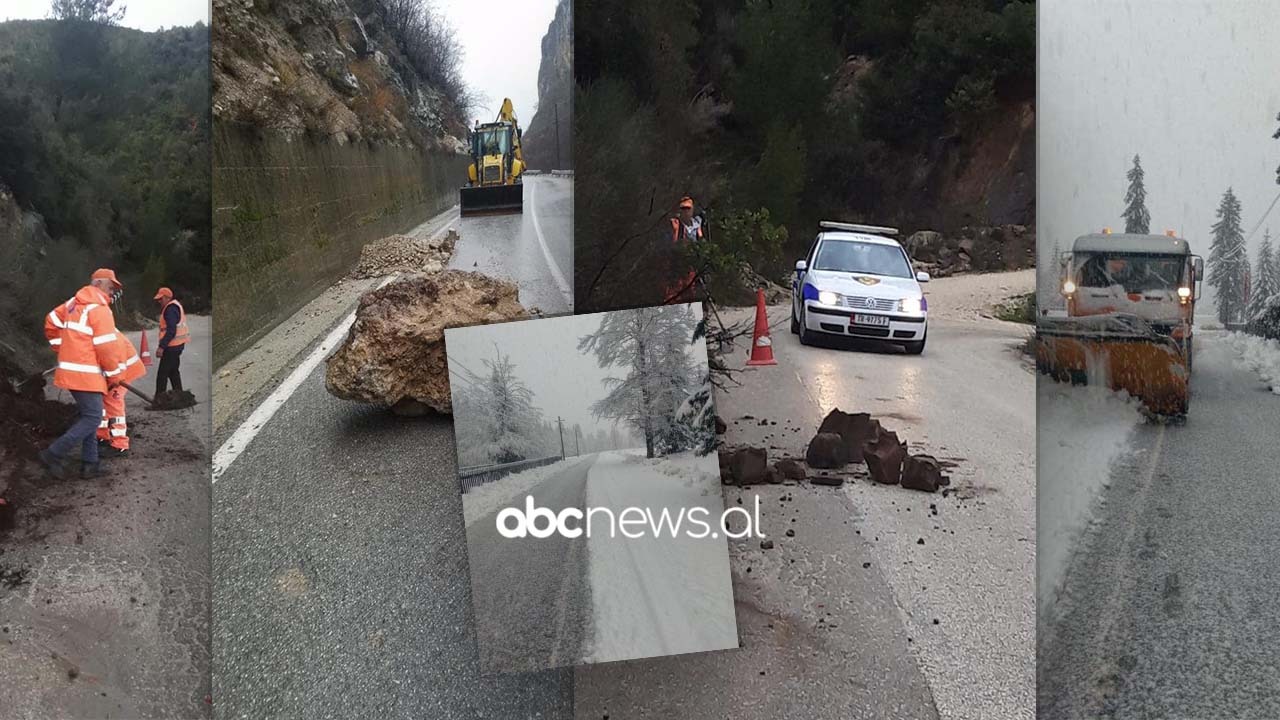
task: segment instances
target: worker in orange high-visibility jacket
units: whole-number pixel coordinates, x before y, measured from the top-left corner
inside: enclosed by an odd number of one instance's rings
[[[672,265],[669,272],[671,281],[664,290],[663,304],[688,302],[698,300],[696,272],[690,268],[682,269],[678,266],[682,263],[681,253],[684,247],[703,240],[702,219],[694,214],[694,200],[689,196],[684,196],[680,201],[678,214],[669,218],[670,227],[668,231],[671,244],[670,253]]]
[[[125,373],[127,359],[120,354],[117,331],[110,306],[122,293],[123,287],[111,269],[99,269],[92,274],[89,284],[78,291],[75,296],[48,313],[45,323],[46,337],[58,356],[54,377],[55,386],[71,391],[79,414],[71,427],[48,447],[39,453],[39,460],[51,474],[58,478],[64,477],[63,461],[77,445],[81,445],[81,476],[85,478],[101,477],[96,434],[103,413],[103,396]]]
[[[180,372],[180,363],[182,351],[189,340],[189,333],[184,307],[174,298],[172,290],[166,287],[161,287],[153,298],[161,308],[159,336],[156,353],[160,360],[157,371],[156,390],[157,396],[165,391],[167,385],[171,383],[174,391],[179,393],[183,390]]]
[[[118,333],[118,351],[121,357],[125,358],[125,369],[118,379],[118,384],[110,387],[103,397],[104,408],[97,434],[100,458],[117,458],[127,456],[130,445],[128,434],[125,398],[128,392],[122,383],[131,383],[146,375],[146,371],[135,348],[124,333]]]

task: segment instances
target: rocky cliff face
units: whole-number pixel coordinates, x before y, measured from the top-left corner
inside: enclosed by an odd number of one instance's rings
[[[525,159],[532,168],[542,170],[572,169],[573,63],[573,34],[572,1],[560,0],[554,18],[542,40],[542,57],[538,77],[538,108],[524,135]]]
[[[410,143],[422,148],[465,151],[466,118],[443,94],[420,77],[386,28],[384,8],[374,0],[214,0],[212,29],[213,109],[215,120],[292,133],[303,133],[341,143],[364,140]]]

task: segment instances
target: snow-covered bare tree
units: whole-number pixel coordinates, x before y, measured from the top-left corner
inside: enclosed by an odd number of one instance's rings
[[[1265,232],[1258,254],[1256,263],[1253,269],[1253,288],[1250,300],[1249,315],[1251,319],[1256,319],[1266,310],[1270,301],[1280,293],[1280,260],[1276,257],[1268,227]]]
[[[1239,322],[1244,318],[1247,308],[1249,264],[1244,237],[1241,227],[1241,206],[1232,189],[1228,187],[1217,211],[1218,222],[1212,226],[1212,238],[1209,260],[1208,283],[1214,287],[1219,321],[1224,324]]]
[[[605,378],[606,396],[591,406],[594,417],[621,421],[645,439],[646,457],[655,457],[678,449],[680,435],[676,428],[676,412],[687,397],[690,386],[701,382],[689,350],[697,320],[688,305],[672,305],[663,307],[616,311],[604,315],[599,329],[580,338],[578,351],[594,353],[601,368],[616,367],[626,372],[623,377]]]
[[[535,406],[533,393],[516,374],[514,362],[495,348],[495,358],[482,361],[487,371],[477,374],[464,369],[450,370],[455,382],[451,383],[456,434],[461,464],[467,464],[515,462],[533,457],[552,454],[549,450],[550,431],[543,419],[541,411]]]
[[[1127,176],[1129,183],[1125,198],[1126,207],[1122,214],[1125,221],[1125,233],[1149,234],[1150,216],[1145,204],[1146,194],[1144,183],[1144,172],[1141,166],[1139,156],[1135,155],[1133,159],[1133,167],[1128,171]]]

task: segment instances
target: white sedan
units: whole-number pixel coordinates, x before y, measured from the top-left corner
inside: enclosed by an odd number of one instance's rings
[[[920,284],[930,280],[926,272],[914,272],[909,256],[894,237],[896,229],[824,221],[806,257],[796,263],[792,286],[791,332],[798,334],[801,344],[809,344],[815,333],[889,341],[902,345],[908,354],[920,354],[924,350],[927,334],[927,302]]]

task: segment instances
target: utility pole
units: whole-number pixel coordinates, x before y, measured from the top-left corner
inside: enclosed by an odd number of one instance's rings
[[[560,139],[560,127],[558,109],[558,102],[553,104],[555,119],[556,155],[556,167],[553,169],[564,169],[562,162]]]
[[[561,456],[563,460],[565,457],[565,452],[563,434],[563,424],[562,419],[557,415],[557,422],[559,430],[561,449]]]
[[[574,427],[575,451],[575,456],[579,456],[581,454],[580,450],[579,439],[581,435],[580,426],[575,424]]]

